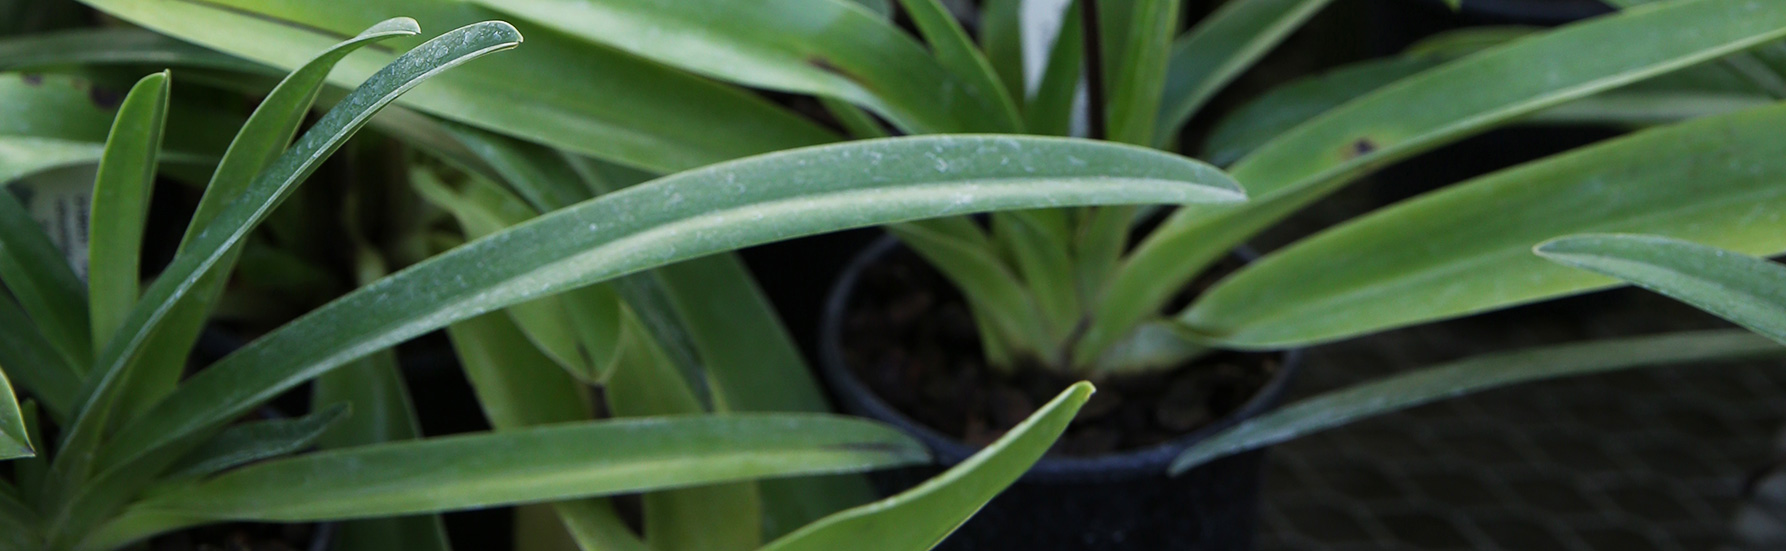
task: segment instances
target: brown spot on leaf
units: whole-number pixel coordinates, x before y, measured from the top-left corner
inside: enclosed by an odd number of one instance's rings
[[[22,74],[22,79],[25,84],[31,86],[40,86],[43,82],[43,77],[41,74],[33,73]]]
[[[1351,144],[1351,153],[1353,157],[1358,157],[1367,155],[1377,150],[1377,145],[1368,138],[1360,138]]]
[[[829,60],[817,55],[807,57],[806,61],[808,64],[822,71],[840,76],[853,82],[865,88],[872,88],[867,82],[858,76],[847,71],[833,64]]]

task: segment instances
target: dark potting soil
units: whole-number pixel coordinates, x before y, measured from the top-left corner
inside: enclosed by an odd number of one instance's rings
[[[973,445],[989,444],[1079,379],[1025,364],[1007,376],[986,365],[976,328],[961,296],[941,274],[909,250],[900,248],[864,270],[841,331],[845,362],[875,393],[914,420]],[[1051,452],[1071,456],[1091,456],[1146,447],[1179,438],[1236,410],[1267,384],[1279,367],[1279,355],[1220,352],[1170,371],[1093,380],[1098,389]],[[1201,279],[1190,287],[1192,295],[1213,283],[1214,277]]]
[[[318,524],[282,524],[234,523],[204,526],[177,532],[151,539],[149,548],[155,551],[306,551],[312,548]]]

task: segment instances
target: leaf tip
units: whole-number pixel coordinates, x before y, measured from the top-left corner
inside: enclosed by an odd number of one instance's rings
[[[361,33],[362,37],[378,35],[415,35],[420,34],[421,30],[419,23],[413,18],[400,16],[384,20],[370,27]]]

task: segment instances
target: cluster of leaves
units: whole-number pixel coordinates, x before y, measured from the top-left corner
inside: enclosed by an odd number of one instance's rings
[[[1740,131],[1762,132],[1781,79],[1771,69],[1786,22],[1779,6],[1734,0],[1667,1],[1547,32],[1477,32],[1440,38],[1396,58],[1348,68],[1274,92],[1226,120],[1206,148],[1253,197],[1244,204],[1198,206],[1169,213],[1160,227],[1129,244],[1139,209],[1047,209],[993,216],[989,228],[959,219],[896,225],[892,229],[957,283],[973,308],[991,364],[1009,365],[1026,359],[1087,374],[1171,367],[1215,348],[1278,349],[1312,344],[1605,287],[1604,283],[1536,262],[1522,252],[1541,239],[1582,231],[1642,231],[1706,239],[1751,253],[1778,253],[1786,244],[1732,215],[1733,196],[1764,192],[1748,165],[1696,176],[1692,200],[1670,196],[1670,171],[1693,169],[1704,151],[1739,151],[1765,173],[1771,166]],[[1232,1],[1182,35],[1176,29],[1178,2],[1129,0],[1066,5],[1059,35],[1045,51],[1026,49],[1021,2],[982,2],[977,44],[937,0],[899,1],[921,36],[912,36],[888,20],[885,1],[787,0],[765,3],[528,1],[455,3],[381,0],[356,13],[254,5],[151,7],[121,0],[94,0],[93,5],[145,26],[276,66],[295,63],[284,43],[314,40],[312,27],[344,32],[372,13],[404,9],[450,24],[498,14],[551,30],[513,63],[479,65],[405,98],[409,106],[469,125],[648,171],[666,171],[836,139],[827,129],[725,83],[816,95],[856,137],[907,134],[980,132],[1066,135],[1075,127],[1073,101],[1090,59],[1112,69],[1093,77],[1104,99],[1094,109],[1112,141],[1156,147],[1172,146],[1180,129],[1209,99],[1327,3],[1323,0]],[[1508,123],[1586,120],[1648,125],[1740,111],[1660,129],[1452,186],[1452,201],[1427,201],[1384,210],[1290,248],[1235,274],[1179,313],[1161,311],[1191,278],[1234,246],[1379,167]],[[346,62],[345,79],[371,71],[376,55]],[[864,170],[867,159],[826,159],[839,172]],[[1704,144],[1704,150],[1656,152],[1675,143]],[[1616,176],[1623,193],[1604,194],[1602,179]],[[946,173],[955,166],[940,158],[928,168]],[[1642,35],[1641,47],[1611,48]],[[1074,157],[1094,168],[1101,158]]]
[[[83,0],[88,5],[152,31],[117,28],[28,36],[0,43],[0,69],[170,65],[211,86],[267,95],[246,122],[213,115],[161,138],[180,110],[162,73],[138,82],[116,111],[69,99],[73,76],[1,73],[0,158],[0,183],[98,163],[85,283],[11,197],[1,192],[0,275],[13,299],[0,301],[0,365],[32,402],[0,408],[0,443],[56,454],[15,462],[18,483],[0,486],[0,535],[34,548],[104,548],[203,522],[380,517],[543,501],[583,548],[825,548],[874,541],[905,549],[932,544],[1037,458],[1090,390],[1077,386],[981,456],[908,493],[868,507],[860,479],[758,478],[858,471],[924,460],[916,443],[880,425],[831,417],[802,361],[731,249],[854,226],[886,225],[962,288],[994,366],[1030,361],[1086,376],[1172,367],[1215,348],[1275,351],[1608,287],[1614,281],[1532,257],[1533,245],[1570,233],[1638,232],[1698,241],[1753,255],[1786,251],[1779,220],[1786,161],[1776,136],[1786,92],[1786,6],[1743,0],[1618,1],[1628,11],[1553,30],[1498,29],[1448,33],[1393,56],[1285,85],[1224,118],[1200,152],[1218,168],[1167,152],[1192,114],[1329,2],[1325,0],[1233,0],[1181,35],[1176,0],[1058,2],[1059,36],[1034,41],[1035,17],[1020,0],[982,1],[974,36],[936,0],[899,0],[918,36],[894,25],[888,0],[364,0],[352,8],[222,1]],[[252,233],[348,136],[369,123],[421,156],[395,172],[459,230],[412,240],[446,250],[394,273],[361,230],[348,228],[360,286],[182,381],[184,362]],[[1192,277],[1240,243],[1383,166],[1500,126],[1585,121],[1645,127],[1644,131],[1464,182],[1359,218],[1296,243],[1229,276],[1178,313],[1163,310]],[[1388,408],[1509,382],[1663,361],[1773,353],[1766,340],[1717,332],[1483,357],[1257,420],[1186,454],[1175,468]],[[447,329],[495,433],[420,441],[389,347],[441,327]],[[139,292],[144,219],[156,172],[207,186],[170,266]],[[362,537],[438,546],[439,521],[423,516],[349,524]],[[230,424],[276,395],[315,380],[315,408],[302,419]],[[857,141],[825,146],[844,137],[744,87],[812,94]],[[645,492],[645,535],[634,535],[600,496]],[[292,143],[313,101],[335,106]],[[404,15],[452,32],[424,43]],[[531,40],[499,62],[465,62],[518,43],[524,31]],[[330,450],[248,464],[315,444]],[[1136,221],[1158,212],[1157,229],[1134,236]],[[1074,107],[1081,87],[1094,99],[1081,115]],[[992,211],[989,224],[948,216]],[[267,65],[294,72],[272,86]],[[1080,127],[1109,141],[1068,139]],[[1136,205],[1187,205],[1162,213]]]
[[[343,537],[360,545],[442,548],[439,520],[419,513],[548,501],[576,544],[584,548],[818,549],[871,540],[890,549],[924,549],[942,538],[1041,456],[1092,391],[1076,385],[986,451],[920,487],[869,505],[860,481],[809,477],[911,464],[929,457],[918,443],[888,426],[828,414],[796,357],[776,361],[788,341],[772,321],[764,344],[740,345],[751,333],[716,333],[731,303],[761,309],[735,261],[721,255],[685,269],[679,262],[789,237],[945,215],[1051,206],[1236,200],[1237,188],[1197,162],[1141,149],[1081,140],[968,136],[897,139],[808,148],[725,163],[632,185],[631,172],[468,128],[447,128],[413,114],[381,123],[392,135],[467,167],[455,188],[425,163],[414,164],[410,183],[462,223],[470,241],[389,275],[358,233],[351,235],[362,285],[185,378],[184,366],[252,232],[376,114],[423,81],[461,72],[474,58],[520,45],[521,34],[506,22],[475,22],[395,54],[301,134],[302,121],[330,76],[363,53],[419,33],[416,21],[401,17],[378,23],[306,61],[272,87],[219,155],[182,151],[179,127],[170,131],[170,72],[141,78],[113,111],[68,93],[79,81],[62,74],[4,73],[5,109],[20,114],[0,137],[6,181],[95,162],[84,281],[13,192],[0,194],[0,276],[10,295],[0,298],[0,366],[11,379],[0,402],[0,452],[13,459],[14,481],[0,481],[0,537],[8,548],[109,549],[186,526],[223,521],[307,521],[369,518],[348,524]],[[449,330],[496,432],[421,439],[389,347],[441,327]],[[9,67],[161,62],[263,74],[266,70],[140,33],[79,30],[80,42],[61,35],[26,37],[0,46]],[[205,191],[171,262],[144,289],[138,283],[151,188],[163,168],[171,178],[201,177]],[[314,409],[301,418],[234,422],[287,390],[315,380]],[[644,493],[649,520],[641,539],[601,496]],[[873,159],[893,172],[837,173],[824,163],[837,158]],[[613,419],[595,419],[590,384],[598,384]],[[747,289],[713,304],[685,300],[741,286]],[[1114,160],[1096,170],[1063,162],[1079,156]],[[940,159],[961,167],[946,173],[912,170]]]

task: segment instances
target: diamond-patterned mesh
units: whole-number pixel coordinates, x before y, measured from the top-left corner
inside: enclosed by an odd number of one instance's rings
[[[1744,481],[1776,460],[1776,434],[1786,416],[1786,360],[1655,368],[1528,384],[1445,401],[1296,440],[1274,448],[1269,460],[1259,550],[1680,550],[1781,548],[1786,533],[1777,511],[1743,496]],[[1395,332],[1313,349],[1294,394],[1302,396],[1464,356],[1518,347],[1615,336],[1726,326],[1714,318],[1642,291],[1624,290]],[[1786,476],[1763,483],[1761,494],[1786,496]]]

